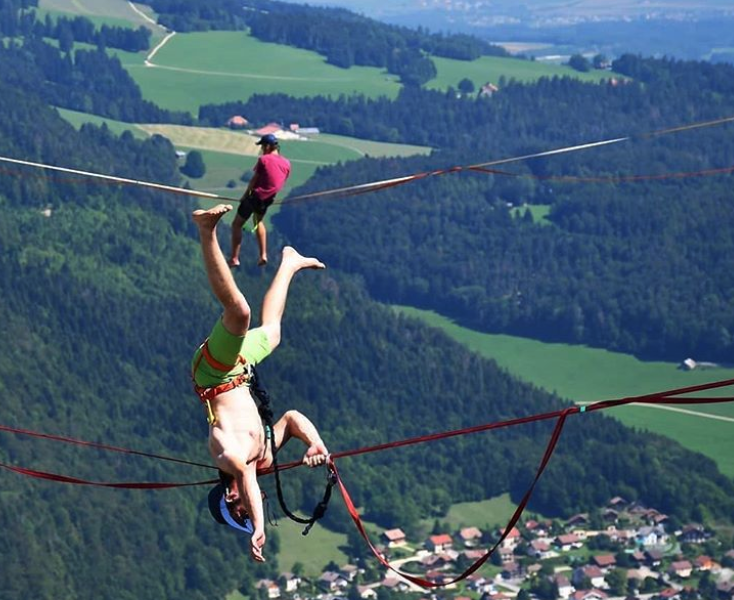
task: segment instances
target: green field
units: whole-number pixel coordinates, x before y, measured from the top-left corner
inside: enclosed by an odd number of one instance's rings
[[[85,123],[90,123],[99,126],[106,125],[111,131],[117,135],[121,134],[125,131],[130,131],[136,138],[144,138],[149,137],[147,133],[134,124],[126,123],[86,113],[79,112],[61,108],[56,109],[63,118],[78,129]]]
[[[448,525],[452,532],[464,527],[475,526],[483,530],[496,527],[504,527],[509,521],[516,508],[507,493],[503,495],[487,500],[476,502],[462,502],[454,504],[449,510],[448,514],[443,517],[439,518],[439,522]],[[430,528],[433,524],[433,519],[428,519],[423,522]]]
[[[221,32],[178,34],[162,47],[153,59],[154,67],[145,67],[143,55],[115,52],[141,88],[145,97],[164,108],[188,111],[195,115],[202,104],[245,101],[254,94],[283,93],[296,97],[321,95],[362,94],[369,97],[387,96],[396,97],[400,87],[394,76],[386,74],[383,70],[369,67],[355,67],[344,69],[328,65],[323,57],[313,52],[286,46],[261,42],[243,32]]]
[[[432,57],[438,72],[437,77],[426,84],[427,88],[438,89],[456,88],[461,79],[467,78],[473,82],[477,90],[483,85],[489,82],[497,85],[500,77],[504,76],[507,80],[512,79],[522,82],[530,82],[535,81],[542,77],[565,76],[576,78],[583,81],[598,82],[616,75],[607,71],[594,71],[583,73],[576,71],[565,65],[553,65],[527,60],[486,56],[472,61],[464,61]]]
[[[384,157],[393,156],[402,157],[430,153],[430,148],[421,146],[364,140],[342,136],[325,134],[318,134],[295,140],[281,140],[281,147],[284,154],[294,161],[306,162],[321,165],[361,158],[367,155],[374,157]],[[146,124],[138,126],[150,134],[158,133],[166,137],[178,146],[219,151],[242,155],[255,156],[259,154],[259,148],[256,144],[257,136],[241,131],[234,131],[224,128],[210,128],[160,124]]]
[[[533,218],[534,223],[541,225],[549,225],[552,223],[546,218],[550,212],[550,206],[546,205],[525,205],[527,206],[516,207],[511,210],[512,215],[517,218],[521,217],[525,214],[525,210],[529,210]]]
[[[311,530],[307,536],[302,536],[303,526],[284,518],[279,521],[277,530],[280,540],[280,549],[278,555],[280,571],[291,571],[295,563],[300,561],[304,566],[304,573],[308,576],[314,577],[321,574],[325,565],[332,561],[341,566],[347,564],[348,560],[346,555],[338,547],[346,545],[347,535],[332,532],[317,524]],[[333,502],[341,502],[340,498],[334,497]]]
[[[675,363],[655,362],[644,362],[628,355],[580,346],[550,344],[528,339],[504,335],[479,333],[459,326],[451,321],[432,312],[406,307],[395,307],[399,311],[440,329],[475,352],[494,360],[503,368],[522,379],[578,403],[630,396],[734,378],[734,369],[716,369],[687,372],[679,370]],[[628,406],[610,410],[605,412],[628,425],[669,436],[689,448],[712,458],[726,475],[734,477],[734,405],[725,404],[702,407],[670,407]]]
[[[84,16],[98,25],[104,24],[113,26],[132,27],[146,26],[155,29],[159,29],[132,9],[127,1],[121,0],[39,0],[39,11],[41,15],[50,14],[54,16],[65,14],[71,16]],[[137,8],[142,12],[155,20],[154,15],[147,6],[136,4]]]
[[[428,147],[404,144],[398,144],[383,142],[379,142],[337,135],[323,133],[318,135],[317,141],[321,143],[326,143],[343,148],[347,151],[351,151],[360,156],[381,157],[404,157],[416,155],[427,155],[432,151]]]

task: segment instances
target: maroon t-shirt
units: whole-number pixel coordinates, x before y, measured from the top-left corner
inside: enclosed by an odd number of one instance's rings
[[[267,200],[274,196],[281,190],[290,174],[291,166],[289,160],[274,152],[260,156],[253,170],[257,176],[256,184],[253,191],[260,200]]]

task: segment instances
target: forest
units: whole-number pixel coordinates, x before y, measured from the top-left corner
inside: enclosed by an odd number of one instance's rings
[[[726,195],[729,178],[597,187],[567,187],[538,180],[458,175],[360,200],[283,207],[270,241],[273,248],[289,243],[328,262],[329,270],[297,277],[287,309],[283,344],[261,370],[278,412],[297,407],[315,422],[333,451],[555,410],[567,401],[521,382],[433,330],[375,303],[373,297],[445,308],[480,327],[517,329],[537,323],[539,336],[607,340],[616,330],[622,343],[665,355],[677,340],[713,345],[704,332],[719,325],[731,332],[730,210]],[[178,196],[42,175],[24,168],[0,172],[0,336],[0,390],[3,424],[205,462],[206,421],[188,379],[191,356],[219,314],[208,288],[190,215],[195,202]],[[278,574],[278,527],[269,528],[269,562],[258,566],[247,560],[246,541],[213,523],[205,507],[206,487],[159,491],[114,490],[37,481],[4,471],[0,515],[0,598],[91,598],[201,600],[251,588],[255,579]],[[732,100],[725,86],[679,90],[678,64],[652,61],[673,74],[641,85],[583,85],[570,80],[546,80],[534,85],[509,84],[490,102],[412,88],[390,105],[349,99],[319,101],[358,123],[361,106],[399,139],[422,139],[437,149],[430,158],[365,160],[321,170],[305,191],[490,156],[657,128],[725,114]],[[140,116],[174,117],[142,99],[119,65],[100,51],[70,56],[32,36],[0,49],[0,155],[177,185],[180,181],[173,145],[158,135],[142,141],[90,125],[76,132],[51,105]],[[721,475],[712,461],[666,438],[628,429],[605,415],[589,414],[570,422],[530,507],[551,517],[597,508],[616,494],[654,506],[676,521],[734,522],[734,481]],[[509,494],[517,502],[531,481],[553,424],[540,423],[342,461],[339,470],[365,517],[381,526],[417,531],[422,517],[439,517],[451,503]],[[595,156],[538,161],[517,170],[524,175],[625,173],[632,169],[685,169],[733,164],[731,134],[722,127],[672,140],[664,137]],[[0,462],[100,481],[200,481],[212,472],[17,436],[0,433]],[[283,474],[289,503],[308,511],[320,496],[323,476],[296,470]],[[251,267],[236,275],[256,311],[271,276]],[[527,200],[551,204],[550,226],[511,216],[506,203],[520,205]],[[336,497],[323,525],[344,533],[353,527]],[[293,115],[313,105],[291,99]],[[721,331],[721,353],[731,346]],[[589,314],[604,314],[598,328]],[[351,557],[364,551],[350,544]]]
[[[88,18],[81,16],[71,18],[62,16],[54,18],[48,13],[43,20],[38,19],[36,13],[33,9],[38,7],[38,0],[0,0],[0,34],[9,37],[28,36],[43,37],[58,40],[60,49],[64,52],[70,51],[73,47],[74,42],[82,42],[104,48],[117,48],[131,52],[146,50],[150,48],[151,30],[142,26],[136,29],[118,26],[103,25],[99,28]]]

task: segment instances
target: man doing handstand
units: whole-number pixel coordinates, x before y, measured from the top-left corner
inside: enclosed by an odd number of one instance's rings
[[[281,323],[291,280],[301,269],[322,269],[326,266],[316,259],[304,257],[291,247],[284,247],[280,265],[263,301],[260,328],[249,329],[251,314],[247,300],[237,286],[220,247],[216,234],[217,223],[233,207],[221,204],[211,209],[194,211],[193,218],[199,230],[202,252],[211,289],[223,307],[222,317],[216,323],[209,337],[196,351],[191,367],[198,395],[207,408],[209,420],[209,451],[218,469],[232,479],[221,498],[224,521],[236,528],[251,532],[251,556],[258,561],[264,561],[263,550],[265,539],[263,502],[256,471],[268,468],[274,462],[269,435],[274,436],[276,449],[281,448],[292,436],[299,439],[308,447],[302,461],[311,468],[326,463],[328,452],[315,427],[304,415],[294,410],[287,411],[268,432],[264,427],[248,385],[250,365],[254,366],[265,358],[279,345],[281,337]]]

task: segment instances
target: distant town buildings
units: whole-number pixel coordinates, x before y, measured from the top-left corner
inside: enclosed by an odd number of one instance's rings
[[[623,577],[625,600],[644,598],[648,600],[734,600],[734,548],[721,547],[720,555],[710,556],[711,546],[706,544],[713,534],[701,524],[688,523],[676,531],[666,530],[667,515],[638,503],[630,503],[617,495],[594,514],[580,513],[564,521],[530,519],[512,528],[497,549],[498,556],[458,585],[451,583],[449,595],[426,592],[392,572],[379,571],[379,578],[367,578],[368,571],[356,564],[347,564],[336,570],[325,570],[314,580],[306,580],[285,572],[275,581],[264,579],[257,583],[261,596],[291,600],[344,600],[348,598],[375,600],[381,587],[395,594],[420,592],[422,600],[513,600],[523,588],[530,599],[549,598],[548,589],[560,600],[607,600],[620,597],[611,584]],[[436,583],[451,582],[470,564],[483,558],[505,530],[483,531],[477,526],[436,533],[423,540],[412,540],[399,528],[384,530],[380,536],[379,552],[393,563],[399,557],[400,567]],[[695,585],[705,573],[717,590],[717,598],[700,596]],[[533,591],[546,590],[541,597]],[[682,554],[682,544],[686,544],[686,555]],[[634,594],[644,588],[646,593]]]

